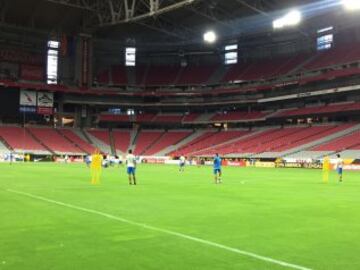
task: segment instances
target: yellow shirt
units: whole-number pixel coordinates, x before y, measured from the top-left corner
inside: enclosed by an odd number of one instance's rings
[[[330,170],[330,161],[329,157],[325,157],[323,161],[323,170]]]
[[[92,157],[91,168],[96,169],[100,169],[102,165],[102,161],[103,159],[102,155],[98,154],[96,154],[92,155]]]

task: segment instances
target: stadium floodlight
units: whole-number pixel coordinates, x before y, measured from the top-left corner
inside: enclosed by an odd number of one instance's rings
[[[273,21],[273,28],[276,29],[280,29],[285,27],[298,25],[301,21],[302,17],[301,12],[297,10],[293,10],[291,11],[282,17],[277,19]]]
[[[214,43],[217,39],[216,33],[213,31],[209,31],[205,33],[204,32],[203,38],[205,42],[210,43]]]
[[[346,9],[352,11],[356,10],[360,10],[360,1],[358,0],[342,0],[342,3],[345,8]]]

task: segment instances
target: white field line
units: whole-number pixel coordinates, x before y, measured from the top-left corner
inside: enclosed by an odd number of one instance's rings
[[[133,221],[123,218],[99,211],[78,206],[54,200],[28,193],[11,189],[7,189],[7,191],[16,194],[25,196],[42,201],[57,205],[100,216],[113,220],[139,227],[149,230],[159,232],[170,235],[189,240],[228,251],[259,260],[278,265],[291,269],[306,270],[313,270],[310,268],[290,263],[264,256],[259,255],[254,253],[227,246],[214,242],[195,237],[181,233],[165,229],[160,228],[145,224]]]

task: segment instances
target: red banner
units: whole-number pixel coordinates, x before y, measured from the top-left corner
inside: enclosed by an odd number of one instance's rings
[[[38,114],[47,115],[52,115],[53,113],[53,108],[51,107],[37,107],[37,112]]]

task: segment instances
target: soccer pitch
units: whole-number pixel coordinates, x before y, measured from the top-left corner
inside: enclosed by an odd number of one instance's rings
[[[242,269],[247,270],[278,269],[351,270],[360,269],[360,174],[356,172],[345,172],[343,184],[336,183],[336,174],[332,172],[329,185],[321,183],[321,170],[300,169],[224,168],[223,185],[214,185],[211,167],[187,167],[184,173],[179,173],[177,166],[153,165],[140,165],[137,172],[138,186],[129,186],[124,167],[103,169],[102,184],[97,186],[90,185],[90,171],[84,164],[34,164],[0,164],[0,269],[52,270],[79,269],[157,269],[175,270],[196,269]]]

